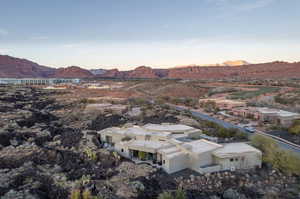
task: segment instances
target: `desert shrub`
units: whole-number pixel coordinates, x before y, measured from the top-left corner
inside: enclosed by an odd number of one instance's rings
[[[215,123],[210,121],[205,121],[204,124],[206,127],[213,128],[217,128],[218,126],[219,125]]]
[[[186,98],[184,99],[183,100],[183,104],[186,106],[195,108],[198,103],[197,100],[196,100],[192,98]]]
[[[264,136],[258,135],[254,135],[251,140],[253,145],[258,148],[263,152],[263,160],[264,162],[272,164],[273,168],[277,169],[281,171],[289,174],[293,174],[300,175],[300,158],[291,152],[286,150],[280,149],[276,142],[272,139]]]
[[[97,158],[97,153],[91,149],[90,148],[86,148],[84,152],[85,152],[86,155],[90,160],[97,161],[98,157]]]
[[[83,104],[91,104],[96,103],[96,100],[85,98],[82,99],[78,101],[80,102],[78,103]]]
[[[130,98],[128,101],[130,105],[139,106],[141,106],[149,104],[149,101],[147,99],[141,98]]]
[[[75,189],[73,190],[72,190],[70,195],[70,199],[81,199],[81,193],[79,189]]]
[[[88,190],[84,190],[82,194],[82,199],[92,199],[92,195],[90,191]]]
[[[173,199],[173,197],[171,193],[169,192],[164,192],[160,194],[159,193],[158,199]]]
[[[186,199],[186,194],[182,189],[178,189],[174,192],[176,193],[171,194],[173,193],[169,192],[166,191],[160,194],[159,193],[158,199]]]
[[[93,196],[89,190],[87,190],[87,189],[82,192],[80,191],[82,190],[77,189],[73,189],[75,190],[72,190],[70,195],[70,199],[104,199],[101,197],[97,196]]]
[[[295,120],[291,126],[288,130],[288,132],[292,134],[299,135],[300,133],[300,120]]]
[[[174,199],[185,199],[186,197],[186,193],[181,189],[177,189],[179,190],[176,190]]]
[[[252,91],[240,91],[232,93],[230,98],[233,99],[247,99],[252,98],[268,93],[276,92],[281,88],[267,87],[262,87],[258,88],[258,90]]]
[[[210,112],[214,112],[218,111],[218,109],[217,105],[215,101],[207,100],[209,101],[203,102],[200,103],[200,107],[202,107],[205,111]]]
[[[76,181],[76,186],[78,187],[82,187],[90,183],[91,181],[91,176],[89,175],[83,175],[80,179]]]
[[[291,103],[291,101],[278,95],[274,97],[275,102],[278,103],[286,105],[290,103]]]

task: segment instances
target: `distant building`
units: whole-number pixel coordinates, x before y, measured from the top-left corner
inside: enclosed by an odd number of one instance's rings
[[[235,115],[252,118],[255,119],[265,122],[271,122],[269,123],[279,124],[284,127],[288,127],[292,124],[294,120],[300,119],[300,114],[277,109],[275,109],[264,107],[249,107],[245,108],[242,108],[233,110],[233,114]]]
[[[247,104],[243,101],[232,100],[228,99],[220,98],[209,98],[205,99],[200,99],[199,101],[200,105],[201,103],[205,103],[210,101],[215,102],[217,107],[222,110],[231,110],[232,108],[241,107],[245,107],[246,105]]]
[[[80,79],[68,78],[0,78],[0,84],[5,84],[24,85],[49,85],[63,83],[80,83]]]
[[[206,173],[227,170],[244,169],[248,169],[257,167],[261,167],[262,152],[257,149],[245,143],[233,143],[221,145],[214,142],[203,139],[197,139],[202,131],[189,126],[176,124],[148,124],[143,126],[125,126],[121,128],[116,127],[108,128],[98,132],[101,138],[101,142],[106,146],[117,152],[121,155],[134,161],[137,163],[144,162],[148,163],[154,166],[160,167],[168,173],[174,173],[188,168],[200,173]]]
[[[49,90],[64,90],[68,88],[66,87],[56,87],[52,86],[48,86],[42,89]]]

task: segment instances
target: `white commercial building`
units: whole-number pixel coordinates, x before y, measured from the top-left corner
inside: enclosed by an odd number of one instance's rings
[[[24,85],[44,85],[66,83],[80,83],[80,79],[74,78],[0,78],[0,84],[5,84]]]
[[[110,147],[122,156],[130,159],[136,162],[146,162],[161,168],[165,170],[168,173],[173,173],[185,169],[191,169],[200,173],[204,173],[215,172],[224,170],[247,169],[258,167],[261,167],[261,159],[262,153],[257,149],[245,143],[232,143],[223,145],[203,139],[199,139],[202,131],[185,125],[175,124],[149,124],[142,126],[127,125],[121,128],[116,127],[108,128],[98,132],[100,135],[101,141],[106,147]]]

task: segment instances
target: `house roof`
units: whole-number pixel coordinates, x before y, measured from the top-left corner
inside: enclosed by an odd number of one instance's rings
[[[230,143],[228,144],[224,144],[223,147],[218,149],[213,152],[214,155],[220,158],[223,158],[234,157],[244,153],[256,153],[261,154],[261,151],[245,143]]]
[[[194,128],[189,126],[178,124],[147,124],[143,126],[143,128],[151,131],[163,131],[176,132],[180,132],[194,130]]]
[[[300,116],[300,114],[286,111],[277,109],[273,109],[265,107],[261,107],[263,108],[257,108],[258,111],[263,114],[275,114],[281,117],[285,117]]]
[[[136,147],[138,148],[142,147],[144,148],[157,150],[158,149],[171,146],[172,145],[166,142],[156,141],[134,140],[130,142],[129,141],[128,146],[132,147]]]
[[[221,147],[222,147],[222,145],[212,142],[208,141],[204,139],[200,139],[202,140],[198,140],[186,143],[181,146],[185,147],[188,150],[194,153],[199,154],[210,151],[217,149]]]

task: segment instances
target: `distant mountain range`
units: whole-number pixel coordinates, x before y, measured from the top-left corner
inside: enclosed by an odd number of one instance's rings
[[[116,69],[107,70],[103,69],[99,69],[87,70],[77,66],[72,66],[64,68],[54,68],[40,65],[29,60],[17,58],[5,55],[0,55],[0,77],[23,78],[29,77],[62,78],[122,78],[126,79],[137,78],[167,78],[190,79],[214,79],[237,78],[251,79],[256,78],[285,78],[300,77],[300,62],[289,63],[287,62],[275,62],[256,64],[251,64],[245,61],[240,60],[238,61],[228,61],[221,64],[217,64],[213,66],[199,66],[195,65],[183,66],[166,69],[152,69],[151,67],[143,66],[138,67],[133,70],[123,71]],[[240,66],[238,67],[232,67],[234,66]]]

